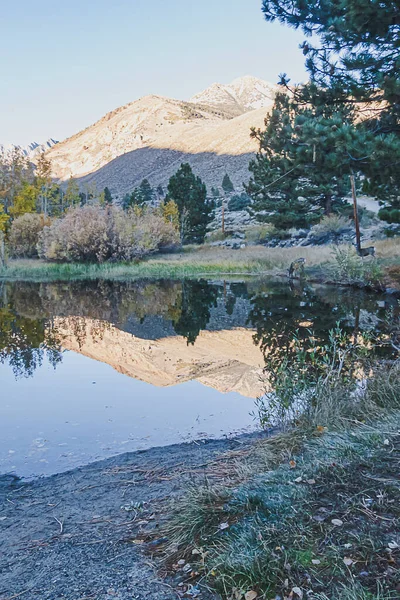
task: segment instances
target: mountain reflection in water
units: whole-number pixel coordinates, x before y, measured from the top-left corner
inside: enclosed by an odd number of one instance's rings
[[[134,282],[0,283],[0,474],[11,471],[23,476],[52,474],[116,454],[182,442],[252,431],[256,425],[251,414],[255,408],[255,399],[265,391],[263,374],[266,361],[272,358],[279,361],[293,352],[293,339],[300,339],[304,349],[310,344],[310,330],[315,344],[325,344],[336,323],[351,332],[371,331],[378,338],[383,337],[387,324],[398,318],[398,302],[345,289],[320,287],[306,288],[262,281],[231,282],[147,280]]]
[[[0,361],[9,365],[16,377],[32,377],[46,358],[54,368],[61,362],[64,350],[72,350],[108,364],[120,372],[159,386],[167,386],[194,379],[225,392],[234,390],[246,396],[255,397],[261,392],[261,377],[265,354],[288,355],[294,334],[307,343],[310,330],[321,345],[328,340],[329,331],[338,323],[347,330],[381,330],[388,316],[397,310],[395,301],[347,289],[320,287],[315,288],[290,286],[263,281],[233,282],[211,282],[202,280],[167,281],[146,281],[129,282],[93,281],[65,283],[3,283],[0,287]]]

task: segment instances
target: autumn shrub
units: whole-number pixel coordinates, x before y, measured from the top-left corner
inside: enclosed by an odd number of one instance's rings
[[[24,257],[25,258],[33,258],[38,256],[37,246],[40,235],[45,227],[50,225],[50,219],[41,214],[31,213],[25,213],[14,220],[11,225],[8,239],[10,255],[16,258]]]
[[[126,212],[118,207],[100,207],[95,205],[70,209],[63,218],[55,220],[49,227],[45,227],[41,235],[38,247],[40,256],[50,261],[71,262],[102,263],[106,261],[128,261],[141,258],[165,247],[171,247],[178,244],[178,234],[172,223],[167,223],[157,211],[150,209],[146,210],[135,208]]]
[[[324,216],[318,224],[314,225],[312,229],[312,233],[318,235],[339,235],[351,229],[352,225],[349,219],[339,215],[333,214],[328,216]]]

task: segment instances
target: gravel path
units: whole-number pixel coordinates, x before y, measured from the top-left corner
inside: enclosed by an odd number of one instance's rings
[[[145,548],[149,548],[146,538],[153,539],[167,499],[182,492],[189,481],[201,480],[204,466],[218,454],[243,446],[253,436],[246,436],[238,440],[226,440],[187,444],[152,449],[144,452],[126,454],[50,477],[26,482],[10,476],[0,476],[0,600],[17,599],[28,600],[126,600],[150,598],[156,600],[177,599],[177,593],[158,577],[156,567]]]

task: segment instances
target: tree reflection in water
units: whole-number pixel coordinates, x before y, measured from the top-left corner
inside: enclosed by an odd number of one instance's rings
[[[62,331],[68,330],[76,339],[80,348],[88,335],[99,342],[108,328],[115,327],[129,332],[134,320],[134,335],[146,339],[148,335],[161,336],[179,335],[184,337],[188,344],[194,344],[201,331],[208,328],[217,329],[244,327],[255,329],[254,342],[266,356],[290,356],[295,335],[303,343],[306,351],[311,329],[318,343],[325,344],[330,332],[338,323],[347,331],[381,330],[389,309],[393,312],[391,319],[398,318],[398,305],[389,307],[376,296],[339,288],[307,288],[285,284],[275,284],[270,281],[226,282],[208,282],[204,280],[158,281],[145,280],[129,282],[92,281],[61,283],[0,283],[0,361],[8,363],[17,377],[32,375],[46,357],[55,368],[62,359]],[[158,329],[152,331],[150,325],[153,317],[157,317]]]

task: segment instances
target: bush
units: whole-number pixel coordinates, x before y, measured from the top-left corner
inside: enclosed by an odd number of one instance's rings
[[[233,211],[240,211],[244,210],[249,206],[251,202],[251,198],[244,192],[243,191],[240,195],[236,195],[232,196],[228,203],[228,210]]]
[[[396,209],[382,208],[378,213],[378,217],[382,220],[387,222],[391,224],[394,223],[400,223],[400,209]]]
[[[163,248],[178,245],[178,233],[171,223],[167,223],[157,210],[135,208],[125,212],[120,207],[111,207],[101,208],[97,206],[86,206],[70,209],[63,218],[55,220],[49,227],[45,227],[41,235],[39,243],[39,255],[47,260],[71,262],[84,262],[127,261],[139,258]]]
[[[40,235],[44,227],[50,225],[50,219],[35,213],[25,213],[14,220],[11,225],[9,235],[9,249],[11,256],[18,258],[22,257],[27,258],[32,258],[38,256],[37,246]]]
[[[375,259],[365,261],[357,255],[355,247],[342,245],[332,249],[334,257],[333,267],[335,279],[345,284],[377,287],[381,287],[382,269]]]
[[[329,216],[324,216],[318,224],[314,225],[311,232],[317,235],[332,234],[337,236],[344,232],[349,230],[352,226],[348,218],[338,215],[333,214]]]
[[[262,243],[277,236],[279,231],[271,224],[265,224],[263,225],[257,225],[250,227],[246,230],[246,240],[251,243]]]

